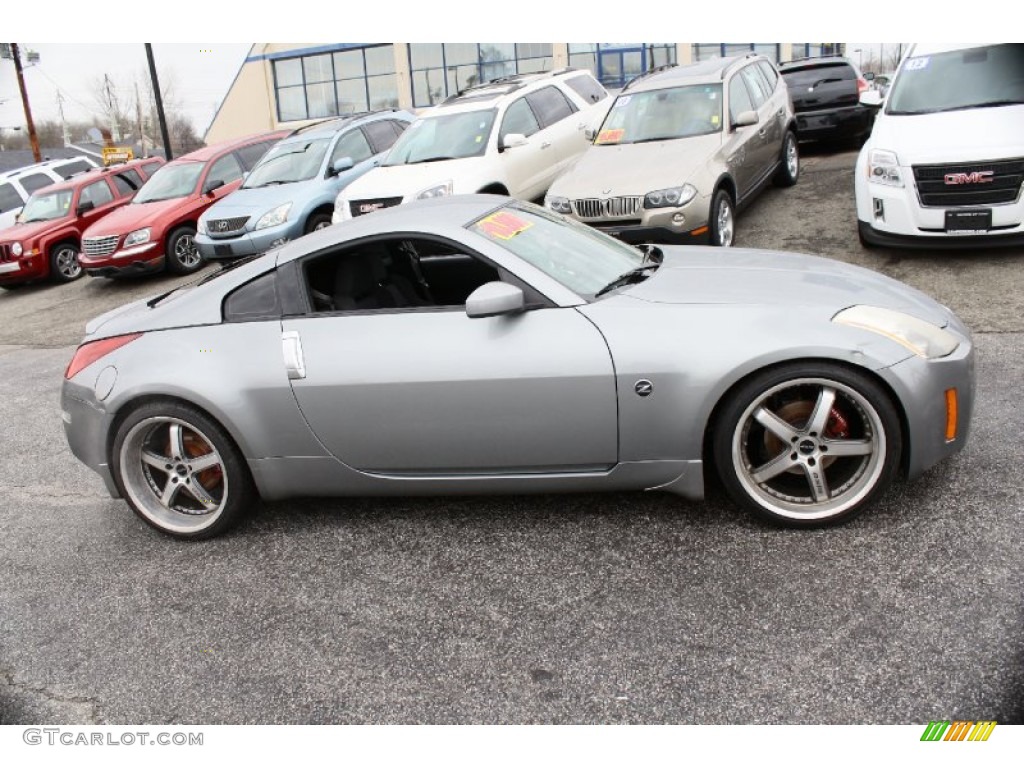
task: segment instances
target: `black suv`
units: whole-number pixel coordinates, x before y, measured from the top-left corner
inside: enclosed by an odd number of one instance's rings
[[[783,64],[778,68],[787,84],[797,118],[797,132],[799,140],[844,141],[862,142],[870,133],[877,109],[859,104],[860,93],[869,89],[869,85],[851,61],[841,56],[802,59]]]

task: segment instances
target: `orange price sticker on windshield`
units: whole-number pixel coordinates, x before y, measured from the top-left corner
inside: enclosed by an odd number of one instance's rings
[[[508,240],[533,226],[532,223],[510,212],[500,211],[484,218],[477,222],[476,228],[489,237]]]
[[[606,129],[601,131],[598,135],[595,144],[618,143],[623,137],[625,132],[624,128],[619,128],[617,129]]]

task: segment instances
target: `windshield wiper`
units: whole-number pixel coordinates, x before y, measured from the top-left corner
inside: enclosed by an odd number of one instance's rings
[[[279,185],[291,183],[295,180],[271,180],[262,184],[247,186],[244,188],[261,188],[275,185]]]
[[[405,164],[415,164],[449,160],[458,159],[450,156],[434,156],[411,161],[409,161]]]
[[[659,141],[664,141],[671,140],[679,138],[684,138],[679,136],[657,136],[659,137],[654,137],[639,139],[635,140],[631,142],[624,142],[627,143],[638,144]]]
[[[603,287],[595,295],[596,299],[607,293],[618,288],[631,284],[641,282],[648,277],[647,272],[655,270],[660,266],[660,263],[654,262],[643,264],[622,274]]]

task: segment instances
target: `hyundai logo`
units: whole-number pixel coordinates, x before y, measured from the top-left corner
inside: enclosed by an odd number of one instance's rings
[[[945,174],[944,179],[945,185],[956,185],[973,184],[992,183],[994,174],[994,171],[977,171],[969,173],[962,172]]]

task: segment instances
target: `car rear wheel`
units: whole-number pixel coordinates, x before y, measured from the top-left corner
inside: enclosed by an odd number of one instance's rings
[[[195,230],[189,227],[179,227],[171,232],[167,239],[165,251],[167,270],[175,274],[188,274],[197,270],[201,267],[204,261],[194,242]]]
[[[50,270],[51,278],[56,282],[70,282],[82,277],[83,271],[78,259],[79,252],[77,247],[71,243],[62,243],[53,247],[50,252]]]
[[[129,506],[149,525],[172,536],[187,539],[209,538],[225,531],[237,523],[255,500],[254,486],[241,454],[225,431],[211,419],[192,407],[172,401],[155,401],[134,410],[119,427],[114,441],[113,462],[115,480]]]
[[[332,218],[331,214],[322,213],[318,213],[310,216],[305,225],[304,232],[306,234],[326,228],[332,224]]]
[[[741,386],[725,405],[713,437],[714,459],[727,492],[738,504],[758,516],[784,525],[802,527],[830,524],[849,519],[866,508],[892,483],[898,469],[903,445],[899,415],[887,391],[865,375],[837,364],[791,364],[763,372]]]
[[[782,148],[781,163],[774,178],[774,183],[780,187],[787,187],[795,185],[799,179],[800,164],[797,138],[792,131],[787,131]]]
[[[724,247],[732,246],[735,234],[735,211],[732,199],[728,191],[724,189],[719,189],[714,196],[710,210],[709,225],[710,241],[712,245]]]

